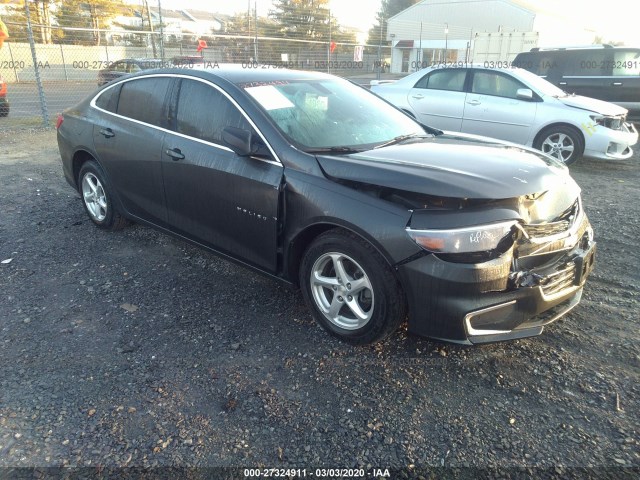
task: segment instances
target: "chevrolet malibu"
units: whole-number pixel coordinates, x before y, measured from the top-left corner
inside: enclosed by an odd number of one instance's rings
[[[609,160],[623,160],[633,156],[632,146],[638,141],[638,134],[632,123],[627,122],[627,110],[615,104],[581,96],[570,95],[547,81],[523,69],[517,68],[488,68],[478,65],[464,64],[458,68],[428,68],[411,74],[397,82],[372,86],[371,90],[407,112],[423,123],[442,129],[489,136],[533,147],[546,153],[569,165],[584,156]]]
[[[471,344],[536,336],[577,304],[594,263],[595,245],[578,187],[563,164],[538,151],[477,136],[449,134],[422,125],[383,100],[348,81],[325,74],[284,70],[258,70],[229,67],[214,69],[167,69],[150,71],[114,81],[58,117],[58,141],[65,178],[80,193],[86,213],[97,227],[114,231],[132,221],[158,229],[300,288],[316,321],[332,335],[357,345],[375,342],[391,334],[407,319],[410,332],[458,343]]]

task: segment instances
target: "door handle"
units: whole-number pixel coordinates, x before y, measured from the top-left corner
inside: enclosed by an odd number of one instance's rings
[[[621,86],[624,84],[621,82],[613,82],[612,85],[615,86]]]
[[[425,97],[421,94],[415,94],[417,95],[412,95],[412,98],[417,99],[422,99]]]
[[[101,134],[106,138],[110,138],[115,136],[115,133],[109,128],[102,128],[104,129],[100,129],[99,132]]]
[[[559,85],[567,85],[567,82],[566,81],[563,81],[559,82]]]
[[[180,160],[185,158],[185,155],[177,148],[173,149],[168,149],[164,152],[169,156],[175,161]]]
[[[470,105],[479,105],[482,103],[478,100],[473,100],[465,102]]]

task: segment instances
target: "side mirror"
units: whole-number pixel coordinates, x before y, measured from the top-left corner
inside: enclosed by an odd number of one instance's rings
[[[522,89],[517,89],[516,94],[517,98],[523,100],[529,101],[533,100],[533,92],[531,89],[525,88],[520,88]]]
[[[255,149],[253,144],[252,133],[246,130],[234,127],[224,127],[222,134],[223,141],[239,156],[249,156],[253,154]]]

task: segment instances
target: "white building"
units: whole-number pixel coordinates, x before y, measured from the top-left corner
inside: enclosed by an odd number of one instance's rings
[[[563,44],[591,44],[596,34],[566,21],[518,4],[518,0],[423,0],[387,20],[387,39],[391,44],[391,73],[411,72],[435,63],[483,60],[489,58],[489,52],[475,50],[476,44],[483,49],[487,46],[507,42],[501,50],[506,57],[494,60],[511,61],[519,51],[526,51],[533,47]],[[486,41],[488,34],[499,38],[499,42]],[[482,42],[476,42],[476,38],[482,38]],[[563,38],[557,37],[560,30]]]

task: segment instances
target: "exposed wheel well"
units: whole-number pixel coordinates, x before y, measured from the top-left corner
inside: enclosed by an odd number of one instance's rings
[[[82,150],[75,153],[73,159],[72,163],[73,173],[73,177],[77,188],[78,186],[78,178],[80,170],[85,162],[93,159],[93,156],[87,152]]]
[[[555,123],[546,126],[539,131],[536,135],[532,143],[535,149],[535,147],[541,139],[543,133],[546,131],[555,127],[562,127],[570,129],[577,133],[579,137],[581,142],[581,146],[583,151],[578,153],[582,154],[584,150],[585,144],[585,138],[583,132],[579,129],[573,125],[566,123]]]

